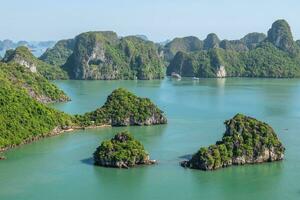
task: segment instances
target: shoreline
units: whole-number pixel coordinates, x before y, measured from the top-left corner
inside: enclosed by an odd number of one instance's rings
[[[106,124],[102,124],[104,125],[90,126],[84,127],[76,126],[72,126],[64,129],[59,127],[55,127],[52,131],[45,135],[41,135],[26,139],[21,143],[17,145],[12,145],[7,147],[1,148],[0,149],[0,153],[3,153],[7,151],[24,145],[33,143],[42,139],[60,135],[67,132],[72,132],[78,130],[94,129],[99,128],[106,128],[111,127],[113,126]],[[4,160],[5,159],[0,159],[0,160]]]

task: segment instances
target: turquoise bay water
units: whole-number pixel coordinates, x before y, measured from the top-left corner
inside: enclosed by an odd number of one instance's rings
[[[270,79],[204,79],[197,82],[187,79],[180,81],[165,80],[159,81],[57,81],[56,83],[72,98],[71,102],[53,105],[57,108],[72,114],[90,111],[102,105],[110,92],[119,87],[124,87],[140,96],[149,97],[165,112],[170,122],[166,125],[147,127],[107,128],[78,131],[49,138],[11,150],[5,154],[9,159],[0,162],[0,200],[44,200],[121,199],[125,200],[134,199],[156,200],[177,199],[221,199],[230,200],[241,199],[246,200],[259,199],[300,199],[300,191],[300,80]],[[188,154],[196,152],[200,146],[212,144],[217,140],[221,138],[224,131],[223,121],[234,116],[238,112],[246,114],[267,122],[275,129],[287,149],[285,160],[281,162],[227,168],[211,172],[206,172],[181,168],[178,163],[185,158]],[[125,129],[130,130],[145,146],[153,158],[159,161],[159,165],[141,167],[125,170],[96,167],[92,165],[91,155],[99,143],[105,139],[111,138],[115,133]]]

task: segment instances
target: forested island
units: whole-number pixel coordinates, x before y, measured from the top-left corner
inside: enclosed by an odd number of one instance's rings
[[[165,44],[157,44],[142,36],[131,36],[121,37],[111,31],[96,31],[79,34],[75,38],[58,41],[53,47],[48,49],[41,57],[36,58],[27,47],[21,46],[7,50],[0,63],[0,121],[0,150],[4,150],[45,137],[73,129],[104,126],[121,126],[166,124],[167,120],[163,112],[147,98],[140,98],[125,89],[120,88],[113,91],[108,97],[104,105],[96,110],[80,115],[71,115],[61,112],[46,105],[50,103],[70,101],[70,98],[51,81],[59,79],[102,80],[138,79],[143,80],[161,79],[173,73],[187,77],[207,77],[211,78],[234,77],[249,77],[288,78],[300,77],[300,41],[294,41],[289,24],[284,20],[278,20],[272,24],[267,34],[261,33],[250,33],[239,40],[220,40],[216,34],[212,33],[203,41],[193,36],[175,39]],[[182,163],[188,167],[209,170],[236,164],[243,164],[279,160],[283,158],[284,148],[271,127],[252,118],[239,115],[226,122],[227,130],[221,141],[207,148],[203,148],[189,161]]]
[[[190,160],[181,162],[182,167],[204,170],[215,170],[223,167],[227,167],[233,165],[255,164],[256,163],[270,162],[282,160],[284,156],[285,149],[273,129],[267,124],[250,117],[240,114],[236,114],[232,119],[225,121],[226,130],[221,141],[217,141],[215,145],[211,145],[208,147],[202,147],[198,152],[194,154]]]
[[[15,88],[21,88],[25,90],[28,95],[40,102],[44,103],[63,102],[71,100],[67,95],[54,84],[46,79],[41,73],[37,72],[38,69],[34,62],[28,62],[20,59],[18,51],[23,51],[23,49],[26,53],[30,53],[25,48],[21,47],[10,53],[12,53],[9,57],[6,53],[5,61],[8,63],[0,62],[0,72],[3,78],[7,79]],[[17,54],[14,53],[17,52]]]
[[[239,40],[220,40],[216,34],[209,34],[206,39],[202,41],[195,37],[177,38],[172,41],[165,46],[166,57],[170,63],[167,69],[167,75],[171,76],[171,73],[176,73],[185,77],[204,77],[211,78],[234,77],[248,77],[281,78],[289,78],[300,77],[300,44],[294,41],[289,24],[284,20],[279,20],[273,23],[266,36],[264,33],[251,33]]]
[[[141,98],[136,96],[125,89],[118,89],[112,92],[104,106],[93,112],[88,113],[81,116],[79,115],[73,116],[59,111],[44,104],[50,102],[69,99],[63,92],[37,72],[25,66],[14,61],[6,63],[0,63],[0,118],[1,122],[0,127],[0,149],[1,151],[23,144],[28,143],[47,136],[56,135],[69,130],[88,127],[95,127],[103,125],[117,126],[162,124],[167,123],[166,118],[161,110],[157,107],[147,98]]]
[[[138,97],[127,90],[122,88],[114,90],[108,97],[104,105],[100,108],[92,112],[89,112],[83,115],[77,115],[75,116],[77,123],[84,127],[89,126],[94,126],[109,125],[114,126],[145,125],[166,124],[167,120],[162,111],[147,98],[142,98]]]
[[[143,80],[154,79],[160,79],[164,77],[165,73],[164,66],[162,58],[159,54],[157,46],[153,42],[144,40],[137,36],[130,36],[119,38],[115,32],[109,31],[102,31],[97,32],[88,32],[80,34],[73,39],[59,41],[53,48],[46,51],[40,58],[42,60],[50,64],[60,65],[62,69],[66,71],[71,79],[98,79],[105,80],[128,79],[139,79]]]
[[[31,70],[35,70],[49,80],[62,79],[93,80],[103,80],[138,79],[142,80],[161,79],[174,73],[184,77],[212,78],[235,77],[291,78],[300,77],[300,40],[294,41],[289,24],[284,20],[277,20],[272,25],[267,34],[254,32],[246,35],[242,38],[237,40],[222,40],[214,33],[210,33],[203,41],[194,36],[190,36],[181,38],[176,38],[169,42],[160,44],[149,41],[146,37],[138,36],[131,36],[121,37],[112,31],[95,31],[82,33],[71,39],[60,40],[54,46],[47,49],[39,58],[35,58],[31,53],[27,47],[17,45],[15,50],[7,50],[6,54],[2,60],[4,62],[14,62],[28,66]]]
[[[150,160],[149,154],[145,150],[143,145],[132,136],[129,132],[125,131],[126,132],[121,132],[117,134],[110,140],[103,141],[99,147],[96,150],[93,155],[95,165],[107,167],[124,168],[128,168],[133,167],[139,165],[149,165],[157,163],[155,160]]]

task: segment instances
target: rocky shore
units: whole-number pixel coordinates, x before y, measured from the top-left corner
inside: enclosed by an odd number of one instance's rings
[[[267,124],[250,117],[245,116],[241,114],[238,114],[231,119],[225,122],[226,130],[221,141],[216,142],[216,144],[208,147],[203,147],[195,154],[194,154],[190,160],[181,162],[181,166],[195,169],[206,170],[213,170],[234,165],[254,164],[258,163],[278,161],[283,159],[284,157],[285,148],[278,138],[273,129]]]
[[[104,105],[94,111],[83,114],[85,115],[80,115],[76,116],[78,123],[83,126],[99,125],[108,124],[112,126],[141,126],[145,125],[147,126],[152,125],[165,124],[167,123],[167,119],[163,111],[158,108],[150,99],[146,98],[142,98],[135,95],[129,91],[123,88],[118,88],[111,93],[108,97]]]
[[[94,164],[99,166],[117,168],[125,168],[127,169],[139,165],[152,165],[158,162],[155,160],[151,160],[149,154],[145,150],[143,145],[139,141],[135,140],[133,136],[128,132],[122,132],[117,134],[110,140],[103,141],[99,147],[96,150],[93,155],[94,160]]]
[[[41,135],[34,137],[29,138],[25,140],[21,143],[17,145],[11,145],[4,148],[0,148],[0,152],[4,152],[10,149],[18,147],[23,145],[28,144],[35,142],[44,138],[46,138],[59,135],[68,132],[72,132],[76,130],[81,130],[98,128],[112,127],[109,125],[101,125],[99,126],[90,126],[84,127],[78,126],[60,127],[58,126],[54,128],[51,132]],[[0,161],[1,160],[7,159],[3,156],[4,159],[1,159],[1,155],[0,157]]]

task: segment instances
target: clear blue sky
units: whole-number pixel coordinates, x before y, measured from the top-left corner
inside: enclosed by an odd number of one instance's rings
[[[120,35],[141,34],[147,35],[149,39],[156,41],[162,41],[179,36],[195,35],[202,39],[210,32],[216,32],[221,39],[236,39],[240,38],[247,33],[256,31],[266,33],[274,20],[283,18],[287,20],[292,28],[294,38],[300,39],[300,0],[247,0],[198,0],[118,0],[1,0],[1,10],[0,15],[1,19],[0,40],[7,38],[15,40],[58,40],[64,38],[71,38],[79,33],[94,30],[112,30],[116,32]]]

